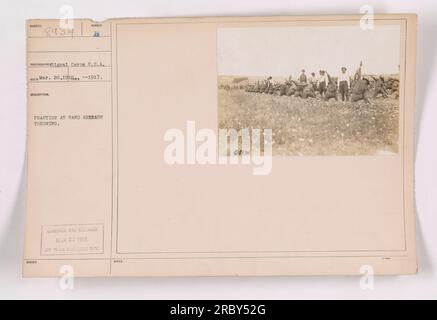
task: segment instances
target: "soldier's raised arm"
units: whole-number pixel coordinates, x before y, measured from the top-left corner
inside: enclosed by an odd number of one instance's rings
[[[358,80],[362,78],[362,66],[363,64],[361,60],[358,68],[356,71],[354,78],[356,80]]]

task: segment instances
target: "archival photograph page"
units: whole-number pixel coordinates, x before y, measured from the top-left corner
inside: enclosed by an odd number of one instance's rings
[[[367,20],[358,15],[194,18],[114,19],[98,22],[90,20],[28,20],[27,25],[28,127],[27,156],[27,215],[23,275],[29,277],[55,277],[71,269],[75,276],[194,276],[357,275],[365,273],[395,275],[416,273],[414,194],[416,15],[390,14]]]

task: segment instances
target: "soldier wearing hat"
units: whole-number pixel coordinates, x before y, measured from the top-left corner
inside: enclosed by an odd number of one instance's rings
[[[318,86],[319,92],[321,97],[323,98],[326,92],[327,85],[329,81],[326,71],[322,70],[319,71]]]
[[[349,75],[346,73],[347,69],[346,67],[342,67],[341,70],[341,72],[338,78],[339,88],[339,92],[341,96],[342,101],[347,101],[349,98],[349,94],[350,82]]]
[[[305,70],[303,69],[302,68],[301,73],[299,77],[299,81],[302,83],[307,83],[307,77],[305,73]]]

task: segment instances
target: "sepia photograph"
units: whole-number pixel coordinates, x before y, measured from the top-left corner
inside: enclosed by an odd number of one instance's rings
[[[362,28],[358,24],[346,26],[303,26],[259,28],[255,27],[233,28],[218,28],[217,35],[218,82],[218,129],[272,129],[273,135],[272,155],[296,156],[340,155],[389,155],[398,153],[399,127],[399,105],[401,39],[400,25],[376,25],[369,29]]]

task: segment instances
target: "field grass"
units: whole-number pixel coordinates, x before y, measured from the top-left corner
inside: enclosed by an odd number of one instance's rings
[[[293,97],[254,93],[250,93],[240,89],[227,90],[219,89],[219,99],[218,122],[219,128],[226,129],[233,128],[239,130],[245,128],[269,128],[273,130],[273,155],[363,155],[392,154],[398,152],[399,100],[392,98],[375,98],[372,105],[359,102],[323,101],[319,98],[304,99],[297,97]]]

